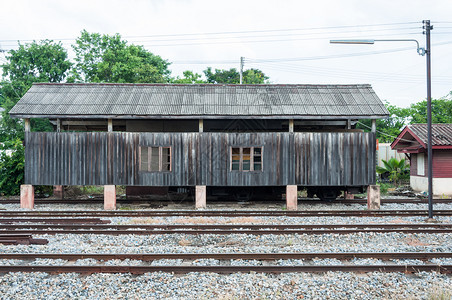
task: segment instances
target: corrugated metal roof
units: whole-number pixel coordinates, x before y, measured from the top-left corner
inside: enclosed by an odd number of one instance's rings
[[[432,124],[432,146],[452,146],[452,124]],[[428,129],[427,124],[413,124],[407,126],[424,144],[427,144],[427,139]]]
[[[389,113],[370,85],[213,85],[209,84],[195,85],[151,84],[75,84],[37,83],[32,86],[10,112],[13,117],[88,118],[155,117],[179,117],[183,118],[199,116],[207,117],[224,116],[243,118],[252,117],[270,118],[274,117],[303,118],[320,118],[325,117],[344,118],[380,118],[387,117]]]

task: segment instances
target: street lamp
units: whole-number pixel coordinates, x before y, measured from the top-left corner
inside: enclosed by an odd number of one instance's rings
[[[426,49],[419,47],[419,42],[414,39],[384,39],[376,40],[372,39],[344,40],[330,40],[330,43],[335,44],[373,44],[376,42],[407,42],[409,41],[416,42],[417,46],[417,50],[418,54],[422,56],[426,55],[427,83],[427,116],[428,138],[427,144],[428,152],[428,215],[429,219],[433,219],[433,195],[432,172],[432,127],[431,104],[431,56],[430,35],[430,31],[434,28],[430,24],[430,20],[423,20],[423,26],[424,32],[423,32],[426,36]]]

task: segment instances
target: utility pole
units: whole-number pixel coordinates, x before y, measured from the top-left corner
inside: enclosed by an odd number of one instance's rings
[[[432,154],[432,123],[431,100],[431,56],[430,35],[430,31],[434,28],[430,24],[430,20],[423,20],[423,26],[424,32],[423,32],[426,36],[426,48],[425,50],[426,54],[427,76],[427,116],[428,138],[427,144],[428,152],[427,154],[428,158],[428,217],[429,219],[433,218],[433,181]]]
[[[240,57],[240,72],[239,70],[240,76],[240,84],[242,84],[243,78],[243,71],[244,61],[244,57]]]

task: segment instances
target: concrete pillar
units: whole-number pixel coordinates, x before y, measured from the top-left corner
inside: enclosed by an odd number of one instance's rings
[[[286,206],[287,210],[297,210],[298,199],[297,190],[297,185],[287,185],[286,188]]]
[[[344,194],[344,199],[354,199],[354,194],[349,193],[345,191]]]
[[[53,195],[55,198],[62,199],[64,198],[64,189],[62,185],[54,185],[53,188]]]
[[[116,192],[115,185],[105,185],[104,188],[104,209],[107,210],[115,210],[116,208]]]
[[[369,185],[367,191],[367,199],[368,209],[373,210],[380,209],[380,186],[374,185]]]
[[[195,206],[197,209],[201,209],[206,208],[206,186],[196,186],[195,190],[196,202]]]
[[[29,185],[23,184],[25,185],[21,185],[20,190],[20,207],[22,208],[33,209],[34,207],[34,187],[33,185]]]

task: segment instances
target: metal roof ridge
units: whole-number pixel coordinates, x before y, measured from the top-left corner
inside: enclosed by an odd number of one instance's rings
[[[100,86],[104,85],[109,86],[179,86],[188,87],[192,86],[197,87],[203,86],[208,87],[231,86],[238,87],[283,87],[285,86],[290,87],[319,87],[323,86],[328,87],[370,87],[372,84],[220,84],[212,84],[208,83],[198,84],[187,84],[165,83],[66,83],[44,82],[36,82],[32,84],[38,86],[40,85],[47,86]]]

